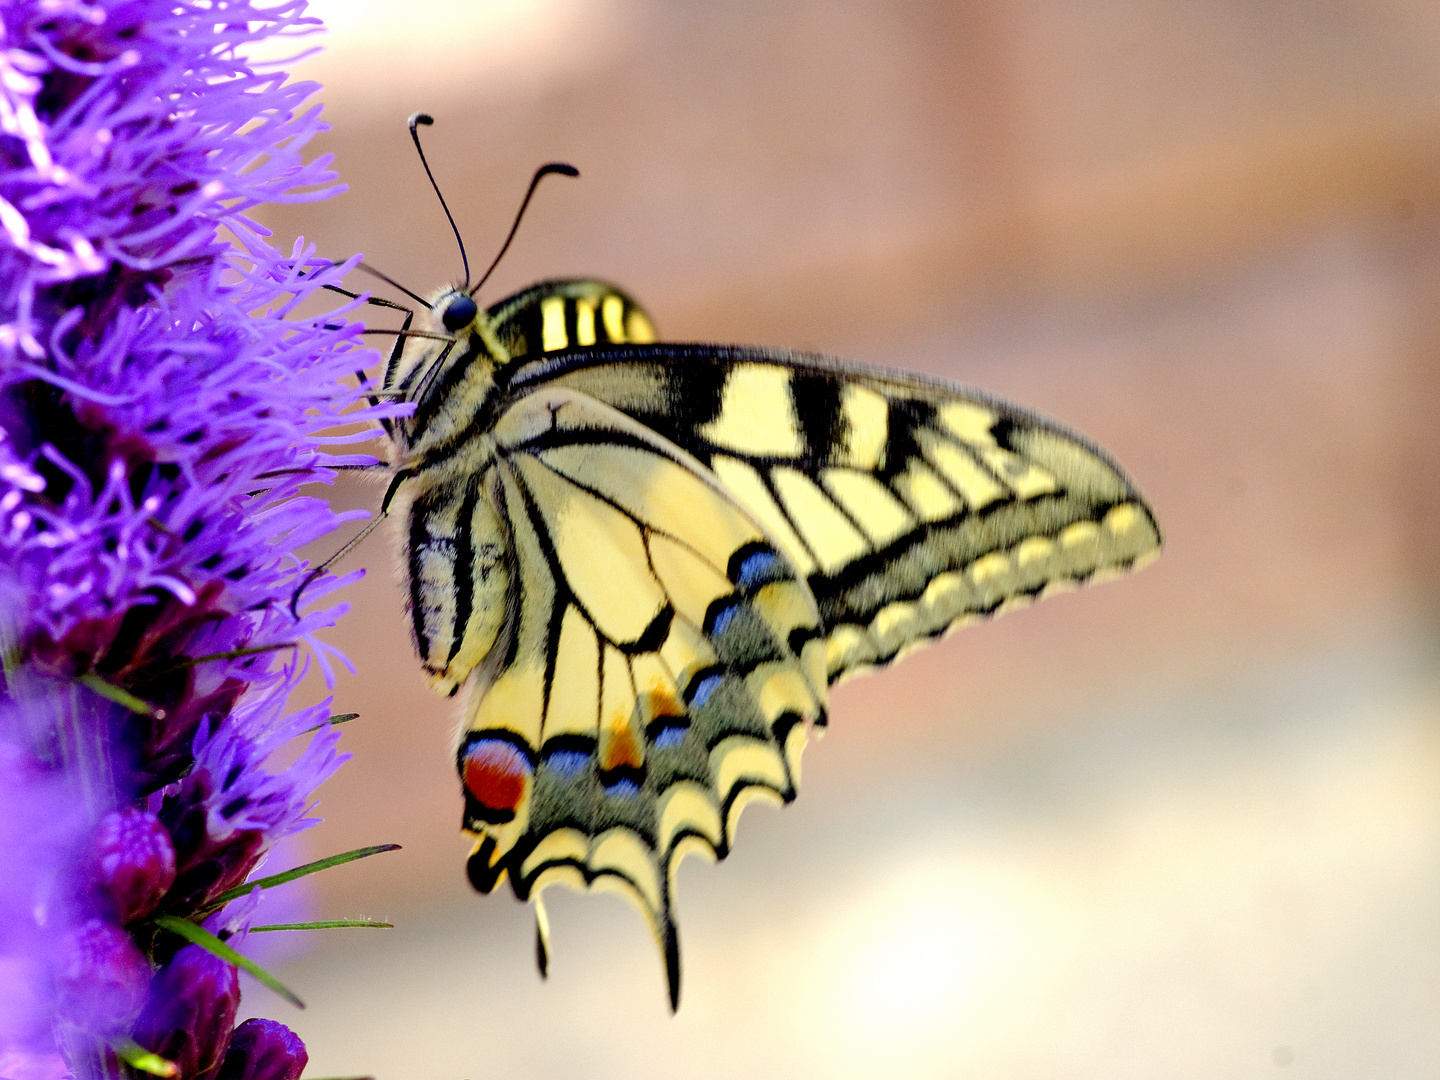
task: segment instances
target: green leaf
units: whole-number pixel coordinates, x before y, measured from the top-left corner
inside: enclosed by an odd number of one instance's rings
[[[241,955],[219,938],[192,922],[175,916],[161,915],[152,920],[155,925],[170,931],[203,948],[219,958],[246,972],[299,1008],[305,1008],[304,1003],[275,977],[251,960]]]
[[[121,1039],[111,1044],[113,1051],[131,1068],[168,1080],[176,1076],[179,1071],[176,1064],[148,1050],[129,1039]]]
[[[381,921],[361,920],[328,920],[298,923],[269,924],[250,927],[250,932],[261,932],[342,928],[393,928],[393,924]]]
[[[165,712],[120,688],[109,683],[92,673],[79,675],[77,681],[101,697],[116,703],[137,714],[163,719]]]
[[[358,849],[332,856],[274,875],[246,883],[228,890],[215,899],[205,910],[213,910],[258,888],[271,888],[326,869],[380,853],[401,849],[399,844],[382,844]]]

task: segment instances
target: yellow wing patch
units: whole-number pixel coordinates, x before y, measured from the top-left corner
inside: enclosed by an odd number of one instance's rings
[[[707,367],[704,347],[676,346],[669,368],[636,363],[629,390],[622,363],[607,363],[602,353],[553,379],[584,387],[647,423],[674,429],[678,414],[693,424],[680,439],[750,511],[810,586],[827,629],[826,668],[830,680],[891,660],[962,621],[1007,610],[1048,592],[1060,591],[1141,565],[1159,549],[1160,536],[1149,509],[1118,468],[1084,440],[1038,417],[951,385],[837,365],[817,358],[715,347]]]
[[[495,425],[500,509],[510,526],[515,578],[526,586],[512,596],[514,635],[507,658],[476,687],[460,751],[462,774],[479,778],[467,794],[467,826],[477,837],[470,878],[483,889],[508,876],[521,897],[552,883],[617,890],[634,900],[653,925],[678,989],[671,902],[675,864],[689,852],[728,852],[741,809],[757,793],[780,802],[794,797],[806,729],[824,717],[823,638],[814,598],[762,526],[703,466],[617,411],[575,392],[555,388],[524,397]],[[505,786],[511,746],[523,755],[528,783]]]
[[[786,369],[767,365],[741,364],[732,371],[727,379],[719,415],[697,431],[700,436],[729,451],[755,455],[796,455],[802,451],[801,437],[788,392],[790,375]]]

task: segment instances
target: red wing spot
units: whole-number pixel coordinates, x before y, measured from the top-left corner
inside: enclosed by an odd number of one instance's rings
[[[523,800],[531,774],[531,768],[525,756],[513,745],[505,741],[490,739],[475,743],[466,752],[464,768],[464,783],[470,794],[485,807],[494,810],[516,810]]]

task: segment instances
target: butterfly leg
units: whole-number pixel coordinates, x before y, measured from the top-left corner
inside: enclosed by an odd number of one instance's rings
[[[406,309],[406,314],[387,362],[381,386],[389,386],[392,373],[398,364],[407,339],[406,335],[412,325],[415,314],[413,310]],[[394,426],[390,418],[381,418],[380,424],[388,436],[394,437]],[[378,398],[372,395],[369,399],[372,406],[378,406],[379,402]],[[356,372],[357,380],[364,384],[364,372]],[[383,305],[397,308],[400,306],[387,303]]]
[[[406,316],[392,352],[389,363],[392,367],[403,347],[405,332],[409,330],[414,317],[413,310],[383,298],[370,296],[364,299],[364,304],[405,312]],[[324,284],[322,288],[357,300],[361,298],[361,294],[353,292],[335,284]],[[392,425],[388,419],[382,419],[380,422],[387,435],[393,435]],[[366,377],[363,371],[356,371],[355,376],[362,387],[365,383]],[[370,396],[369,400],[373,407],[379,403],[375,396]]]
[[[350,471],[367,472],[386,471],[391,467],[385,462],[376,462],[378,463],[365,465],[355,464],[348,464],[328,465],[324,467],[337,471]]]
[[[377,514],[358,534],[308,574],[297,587],[291,597],[290,608],[293,617],[299,620],[298,605],[302,594],[311,583],[360,544],[386,519],[391,504],[401,484],[409,475],[408,471],[402,471],[396,475],[388,489]]]

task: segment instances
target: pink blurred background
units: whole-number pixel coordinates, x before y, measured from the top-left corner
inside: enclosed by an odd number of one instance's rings
[[[386,840],[405,849],[311,879],[316,917],[390,917],[396,930],[318,932],[277,969],[311,1006],[301,1014],[253,986],[246,1005],[295,1026],[312,1048],[310,1075],[394,1078],[623,1077],[1351,1078],[1431,1076],[1440,1055],[1440,363],[1440,6],[1419,0],[986,0],[668,3],[661,0],[430,0],[422,4],[321,0],[328,50],[295,70],[320,81],[345,196],[266,214],[283,247],[300,232],[338,259],[355,252],[420,292],[459,274],[459,257],[404,130],[410,111],[434,114],[426,148],[477,265],[488,263],[537,164],[566,159],[584,178],[548,180],[486,295],[490,301],[542,277],[592,274],[617,281],[648,305],[663,338],[793,346],[945,376],[1005,395],[1064,420],[1112,450],[1151,498],[1168,536],[1165,557],[1138,575],[973,628],[835,694],[830,735],[806,754],[806,788],[792,807],[749,811],[735,855],[717,867],[687,862],[679,898],[686,981],[679,1017],[668,1016],[660,961],[641,919],[615,897],[548,893],[555,951],[547,984],[533,972],[531,915],[506,893],[478,898],[465,882],[451,743],[457,709],[426,691],[405,632],[390,537],[378,532],[351,563],[372,568],[334,641],[358,666],[334,690],[352,760],[322,791],[323,824],[285,855],[291,862]],[[378,484],[346,480],[332,494],[343,507],[378,507]]]

